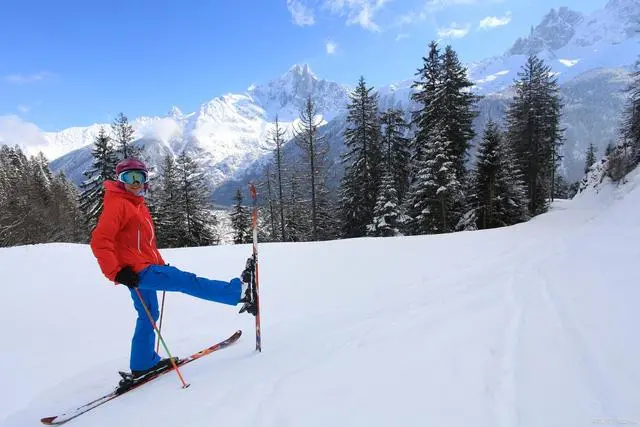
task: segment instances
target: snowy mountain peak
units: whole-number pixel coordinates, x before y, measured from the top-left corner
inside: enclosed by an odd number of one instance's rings
[[[171,117],[177,118],[182,116],[183,114],[183,112],[176,106],[172,106],[168,113],[168,116]]]
[[[558,9],[553,9],[545,16],[540,24],[533,29],[528,37],[518,39],[508,53],[514,55],[528,55],[532,53],[536,54],[544,50],[556,50],[566,46],[576,33],[576,26],[585,19],[582,13],[571,10],[565,6]]]
[[[348,95],[344,87],[338,83],[320,79],[312,72],[308,64],[296,64],[279,77],[265,84],[257,85],[251,85],[247,92],[254,102],[264,109],[267,116],[271,121],[277,113],[281,120],[292,121],[298,116],[299,109],[310,95],[316,103],[319,113],[329,119],[339,114],[347,103]]]
[[[318,79],[316,75],[312,71],[308,64],[294,64],[288,71],[284,76],[295,76],[299,78],[309,79]]]

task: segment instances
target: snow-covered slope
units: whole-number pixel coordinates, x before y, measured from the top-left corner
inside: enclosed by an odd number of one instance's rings
[[[246,334],[238,344],[185,367],[182,372],[192,386],[184,390],[173,373],[117,399],[72,422],[68,426],[310,426],[484,426],[559,427],[640,423],[640,346],[636,333],[640,321],[637,261],[640,256],[640,175],[635,172],[624,187],[605,186],[585,193],[576,201],[558,201],[551,212],[517,226],[489,231],[397,238],[367,238],[319,243],[265,244],[261,246],[263,353],[254,353],[253,319],[231,307],[205,302],[180,294],[168,294],[163,325],[164,336],[174,355],[188,354],[242,327]],[[0,249],[0,267],[5,285],[0,303],[0,323],[3,327],[0,372],[3,383],[0,402],[0,427],[37,426],[40,418],[83,403],[110,390],[118,379],[117,370],[127,369],[130,338],[135,319],[128,289],[110,284],[101,275],[87,245],[51,244]],[[251,249],[248,245],[162,250],[167,262],[202,275],[227,279],[237,275]]]

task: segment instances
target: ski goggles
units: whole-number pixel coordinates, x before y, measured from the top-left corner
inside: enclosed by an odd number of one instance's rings
[[[131,185],[137,182],[141,184],[146,184],[148,176],[146,172],[142,170],[128,170],[120,173],[117,178],[120,182]]]

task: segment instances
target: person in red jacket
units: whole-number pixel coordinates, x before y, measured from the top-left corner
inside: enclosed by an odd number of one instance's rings
[[[229,282],[204,278],[166,264],[157,248],[153,221],[144,200],[144,192],[148,187],[148,170],[144,163],[135,159],[125,159],[116,166],[116,181],[108,180],[104,183],[105,191],[103,209],[96,226],[91,234],[90,246],[103,274],[110,280],[128,287],[138,315],[131,346],[130,367],[133,377],[170,366],[170,359],[161,359],[155,350],[155,332],[138,295],[138,290],[155,321],[159,318],[158,304],[156,291],[176,291],[207,300],[230,305],[245,304],[240,312],[247,311],[255,315],[255,307],[250,298],[251,294],[240,278],[233,278]]]

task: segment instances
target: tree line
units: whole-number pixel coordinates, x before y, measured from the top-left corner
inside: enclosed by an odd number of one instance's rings
[[[92,164],[84,173],[85,178],[78,188],[61,173],[53,175],[44,154],[28,158],[19,147],[0,146],[0,246],[9,246],[53,242],[87,243],[103,209],[104,181],[115,180],[115,166],[123,158],[137,158],[145,161],[143,147],[134,145],[134,129],[124,114],[120,113],[111,125],[110,133],[102,126],[95,138],[92,150]],[[183,153],[176,158],[167,154],[160,167],[151,167],[149,189],[145,197],[156,226],[157,239],[159,247],[179,247],[204,246],[218,243],[217,218],[212,212],[211,197],[203,171],[189,154]]]
[[[333,197],[327,190],[328,169],[326,163],[327,143],[314,119],[315,109],[313,100],[309,97],[301,110],[297,127],[293,131],[293,141],[300,149],[284,151],[285,134],[277,121],[269,138],[274,147],[273,160],[261,185],[263,199],[261,231],[272,241],[319,240],[368,236],[417,235],[499,227],[518,223],[547,211],[557,189],[563,134],[560,124],[562,109],[558,83],[549,66],[532,54],[519,72],[514,85],[514,96],[507,110],[504,130],[499,127],[496,120],[490,120],[483,132],[475,160],[470,161],[470,147],[476,136],[473,123],[478,114],[478,103],[481,98],[473,93],[466,69],[450,45],[442,49],[436,42],[432,42],[414,78],[411,112],[393,108],[380,112],[377,92],[361,77],[351,94],[344,133],[345,151],[340,160],[345,172]]]
[[[380,112],[377,92],[361,77],[350,95],[344,132],[345,150],[338,162],[344,171],[334,192],[329,190],[329,174],[327,133],[322,131],[317,106],[310,96],[301,107],[295,127],[284,129],[276,116],[269,138],[274,148],[272,160],[259,186],[260,196],[259,236],[261,240],[298,242],[369,236],[418,235],[500,227],[522,222],[547,211],[554,196],[570,191],[557,172],[564,137],[560,122],[563,108],[558,83],[547,63],[532,54],[518,73],[502,127],[490,119],[480,136],[475,159],[470,159],[471,142],[478,139],[473,127],[481,98],[472,92],[472,83],[451,45],[443,49],[433,41],[415,74],[411,110],[389,109]],[[114,179],[116,162],[133,156],[144,160],[144,150],[134,144],[134,129],[122,112],[107,129],[101,128],[92,145],[93,161],[78,189],[62,174],[53,175],[43,154],[28,158],[19,147],[0,146],[0,246],[53,242],[86,242],[101,212],[105,180]],[[220,242],[219,221],[215,215],[204,172],[187,152],[178,156],[168,155],[152,170],[147,202],[157,227],[159,247],[205,246]],[[610,144],[605,153],[609,158],[607,174],[617,181],[640,163],[640,71],[634,72],[617,145]],[[243,199],[244,192],[238,189],[230,214],[234,243],[248,243],[251,239],[250,212]],[[597,152],[591,144],[586,155],[585,174],[596,161]]]

